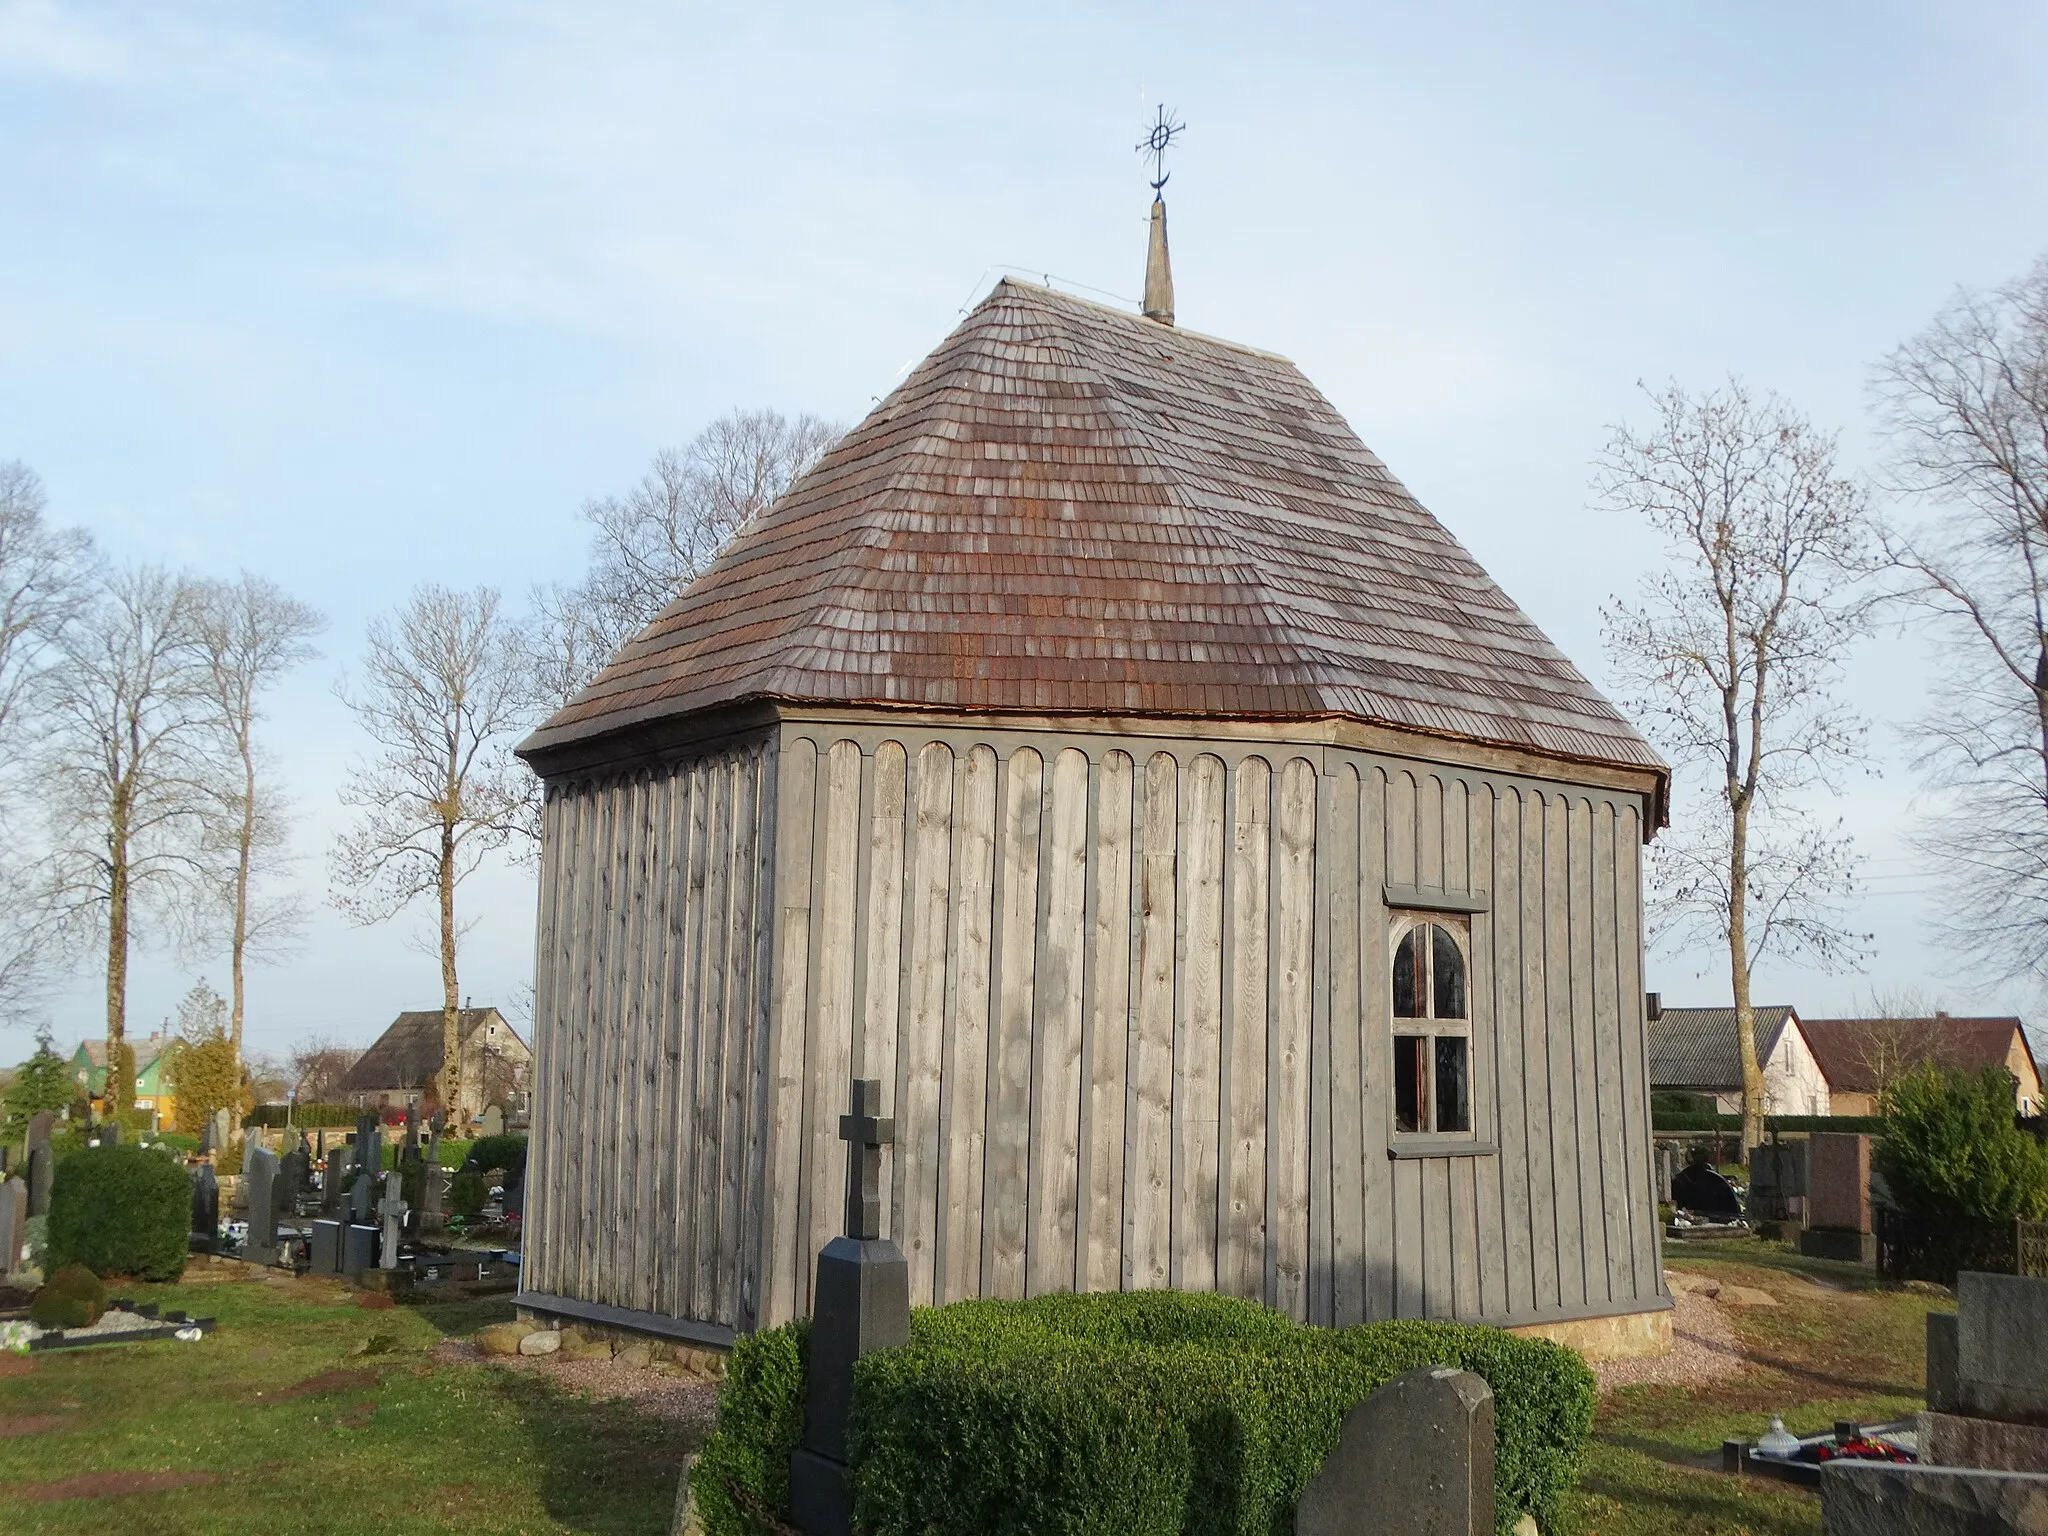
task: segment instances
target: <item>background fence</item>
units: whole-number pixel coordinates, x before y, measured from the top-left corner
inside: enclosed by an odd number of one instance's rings
[[[1880,1206],[1874,1212],[1880,1274],[1892,1280],[1917,1280],[1952,1286],[1960,1270],[2048,1277],[2048,1222],[1991,1221],[1962,1217],[1919,1216]]]

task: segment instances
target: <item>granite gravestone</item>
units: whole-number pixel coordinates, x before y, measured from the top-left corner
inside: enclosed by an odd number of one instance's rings
[[[219,1226],[219,1186],[212,1164],[202,1161],[190,1173],[192,1185],[192,1222],[191,1245],[201,1252],[213,1253],[218,1246]]]
[[[340,1219],[345,1216],[352,1160],[352,1148],[344,1141],[327,1152],[323,1161],[321,1215],[328,1219]]]
[[[347,1205],[347,1216],[350,1221],[359,1224],[367,1223],[371,1216],[375,1197],[373,1180],[370,1172],[365,1168],[356,1172],[351,1183]]]
[[[1395,1377],[1346,1413],[1336,1445],[1303,1490],[1294,1521],[1295,1536],[1491,1536],[1495,1529],[1493,1396],[1485,1380],[1474,1373],[1429,1366]]]
[[[317,1219],[312,1222],[309,1243],[310,1272],[317,1275],[333,1275],[341,1272],[343,1223],[337,1220]]]
[[[365,1271],[375,1266],[378,1231],[376,1227],[362,1224],[350,1224],[342,1230],[341,1272],[352,1279],[358,1277]]]
[[[402,1175],[394,1170],[386,1174],[384,1180],[384,1197],[377,1204],[376,1211],[381,1223],[381,1254],[378,1266],[386,1271],[395,1271],[399,1266],[400,1248],[404,1220],[408,1207],[402,1196]]]
[[[28,1192],[27,1214],[31,1217],[47,1214],[54,1164],[51,1136],[55,1118],[51,1111],[44,1110],[31,1117],[26,1137],[25,1175]]]
[[[21,1261],[25,1240],[25,1225],[27,1217],[28,1193],[26,1183],[18,1178],[10,1177],[0,1181],[0,1281],[7,1279]]]
[[[443,1230],[445,1222],[448,1175],[440,1160],[440,1139],[442,1118],[438,1112],[430,1119],[422,1184],[418,1229],[425,1233],[436,1233]]]
[[[1716,1169],[1704,1163],[1693,1163],[1681,1170],[1673,1179],[1673,1203],[1680,1209],[1715,1222],[1734,1222],[1740,1218],[1741,1208],[1732,1186]]]
[[[1859,1134],[1819,1133],[1809,1138],[1808,1168],[1807,1227],[1799,1236],[1802,1255],[1874,1263],[1877,1245],[1872,1230],[1870,1186],[1871,1137]]]
[[[213,1113],[212,1120],[214,1135],[214,1151],[224,1151],[233,1139],[234,1121],[232,1112],[226,1108],[220,1108]]]
[[[302,1131],[297,1145],[279,1160],[279,1177],[280,1185],[277,1201],[278,1211],[296,1221],[299,1214],[299,1207],[309,1185],[312,1162],[311,1150]]]
[[[813,1536],[848,1536],[851,1530],[851,1491],[846,1456],[846,1435],[854,1362],[867,1353],[908,1343],[910,1313],[907,1261],[895,1242],[880,1238],[880,1150],[893,1140],[893,1120],[879,1116],[881,1088],[878,1080],[857,1080],[853,1085],[851,1113],[840,1118],[840,1138],[848,1143],[845,1232],[822,1249],[817,1262],[807,1373],[805,1442],[791,1460],[791,1511],[796,1525]]]
[[[97,1133],[100,1146],[117,1146],[121,1144],[121,1128],[119,1120],[109,1119],[102,1122]]]
[[[2048,1475],[1836,1459],[1821,1466],[1822,1536],[2048,1536]]]
[[[481,1122],[481,1135],[487,1137],[504,1135],[504,1120],[502,1108],[494,1104],[485,1109]]]
[[[274,1261],[278,1244],[276,1210],[279,1159],[266,1148],[252,1144],[247,1151],[243,1171],[248,1231],[246,1250],[250,1257],[266,1262]]]

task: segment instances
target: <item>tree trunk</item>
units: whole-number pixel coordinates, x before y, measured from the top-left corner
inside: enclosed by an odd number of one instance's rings
[[[1748,806],[1739,799],[1731,808],[1729,954],[1742,1087],[1743,1149],[1760,1145],[1764,1139],[1765,1079],[1757,1057],[1755,1019],[1751,990],[1751,971],[1746,939],[1747,825]]]
[[[133,1084],[121,1070],[122,1052],[125,1045],[125,1000],[128,960],[130,915],[128,806],[125,787],[117,788],[110,810],[108,833],[108,905],[106,980],[106,1046],[107,1066],[105,1101],[108,1114],[123,1114],[133,1109]]]
[[[460,1004],[456,959],[455,893],[456,859],[455,826],[443,820],[439,856],[440,953],[443,991],[443,1064],[439,1079],[439,1099],[456,1127],[467,1126],[460,1059]]]
[[[246,739],[240,744],[245,782],[241,824],[238,833],[238,854],[232,919],[230,1025],[234,1078],[239,1094],[242,1075],[245,1002],[245,954],[248,924],[248,906],[253,842],[255,831],[255,766],[250,742]]]

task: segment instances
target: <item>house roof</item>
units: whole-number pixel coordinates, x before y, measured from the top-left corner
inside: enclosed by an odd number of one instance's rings
[[[1734,1007],[1679,1008],[1667,1006],[1648,1025],[1650,1078],[1653,1089],[1739,1090],[1742,1080]],[[1765,1062],[1775,1050],[1787,1023],[1803,1024],[1789,1005],[1754,1006],[1757,1058]]]
[[[2016,1017],[1937,1017],[1891,1020],[1851,1018],[1802,1020],[1802,1025],[1831,1091],[1876,1092],[1882,1087],[1880,1070],[1889,1054],[1894,1063],[1927,1061],[1943,1067],[1968,1071],[1988,1066],[2004,1066],[2016,1035],[2030,1062],[2034,1059],[2020,1019]]]
[[[175,1037],[160,1033],[153,1033],[147,1036],[127,1036],[126,1042],[134,1052],[136,1073],[139,1080],[175,1041]],[[71,1059],[74,1065],[82,1052],[92,1072],[92,1085],[96,1090],[108,1063],[105,1038],[83,1040]]]
[[[403,1011],[347,1072],[338,1088],[343,1093],[422,1088],[443,1065],[442,1010]],[[488,1021],[499,1023],[522,1048],[526,1045],[495,1007],[459,1010],[459,1031],[464,1043]]]
[[[1296,719],[1339,718],[1663,775],[1662,761],[1286,359],[1016,281],[1004,281],[877,408],[753,524],[590,684],[521,746],[530,755],[653,720],[759,700],[973,712]]]

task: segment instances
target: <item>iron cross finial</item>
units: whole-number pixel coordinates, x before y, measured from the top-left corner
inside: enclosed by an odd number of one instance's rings
[[[1169,110],[1162,105],[1157,108],[1157,117],[1146,138],[1135,146],[1137,152],[1152,157],[1154,178],[1150,183],[1157,197],[1170,177],[1163,169],[1163,158],[1176,137],[1185,130],[1185,124],[1175,119]]]

